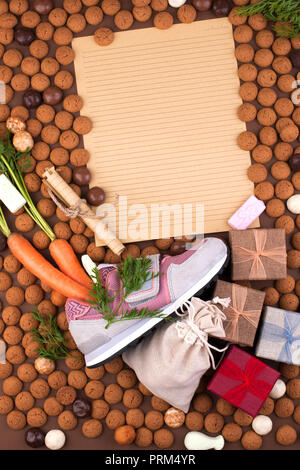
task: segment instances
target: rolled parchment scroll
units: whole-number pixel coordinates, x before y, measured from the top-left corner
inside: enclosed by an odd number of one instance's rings
[[[103,222],[95,217],[95,214],[85,202],[81,200],[74,190],[68,185],[53,167],[46,169],[43,175],[43,181],[48,188],[68,207],[78,207],[81,213],[79,216],[83,221],[115,254],[119,255],[124,251],[125,247],[108,228]]]

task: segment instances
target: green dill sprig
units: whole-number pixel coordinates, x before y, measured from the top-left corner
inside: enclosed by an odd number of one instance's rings
[[[251,16],[255,14],[262,14],[266,19],[270,21],[283,23],[282,26],[274,26],[273,28],[276,32],[278,36],[291,37],[296,37],[300,35],[300,4],[299,0],[262,0],[261,2],[240,7],[236,13],[240,15]]]
[[[32,333],[35,339],[39,344],[38,352],[39,356],[45,358],[53,360],[64,359],[70,356],[70,354],[66,346],[64,337],[62,335],[58,327],[56,318],[50,315],[48,316],[42,317],[37,309],[32,312],[33,318],[40,322],[39,328],[32,330]]]
[[[107,290],[102,286],[98,270],[94,267],[90,292],[91,299],[89,302],[93,308],[100,311],[107,323],[105,328],[114,323],[121,321],[155,317],[160,318],[164,318],[159,309],[150,310],[146,307],[139,310],[136,308],[128,309],[120,314],[119,313],[126,299],[132,292],[137,291],[148,281],[160,275],[160,273],[154,274],[151,270],[151,258],[133,258],[129,255],[124,261],[123,259],[117,269],[117,275],[121,282],[121,291],[117,291],[113,297],[109,294]],[[113,312],[110,305],[120,294],[120,302]]]

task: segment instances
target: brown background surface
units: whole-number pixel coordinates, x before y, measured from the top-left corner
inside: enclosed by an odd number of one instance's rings
[[[129,449],[133,451],[138,448],[134,445],[123,447],[116,444],[113,438],[113,431],[108,430],[104,425],[103,435],[96,439],[88,439],[83,436],[81,432],[81,425],[84,420],[79,420],[77,428],[66,433],[68,439],[64,450],[69,450],[92,449],[96,450],[103,449]],[[6,424],[6,416],[0,416],[0,450],[31,450],[24,442],[24,434],[25,430],[19,431],[12,431]],[[273,449],[284,450],[285,448],[277,444],[275,440],[275,432],[279,425],[286,424],[293,425],[299,434],[300,426],[295,424],[292,418],[284,419],[278,419],[274,413],[271,417],[273,421],[273,430],[271,434],[263,437],[263,450],[269,450]],[[175,438],[175,442],[171,449],[184,449],[183,440],[187,430],[184,426],[174,432]],[[264,213],[260,218],[262,227],[273,227],[275,221]],[[43,428],[46,432],[51,429],[58,427],[56,418],[49,418],[46,424]],[[110,27],[116,31],[112,17],[105,16],[104,20],[100,25]],[[273,284],[271,280],[264,282],[251,282],[253,288],[262,288]],[[211,12],[201,13],[197,12],[197,20],[202,20],[215,17]],[[152,18],[148,23],[139,23],[135,21],[132,28],[143,28],[152,26]],[[106,373],[102,380],[106,384],[115,382],[115,376]],[[10,104],[11,107],[21,103],[21,93],[16,93],[14,98]],[[25,57],[28,49],[13,42],[7,48],[11,48],[18,47]],[[145,397],[141,408],[146,411],[151,409],[149,397]],[[93,34],[96,27],[87,26],[84,32],[76,36]],[[242,449],[240,442],[232,444],[226,444],[225,449]],[[122,0],[122,9],[131,9],[132,5],[129,0]],[[54,56],[56,45],[50,42],[49,56]],[[290,450],[300,449],[299,438],[294,445],[286,448]],[[57,368],[69,372],[63,361],[60,361]],[[30,306],[23,304],[21,308],[22,312],[27,312],[31,310]],[[247,127],[256,132],[260,127],[255,123]],[[230,269],[221,277],[226,280],[230,280]],[[289,271],[295,279],[299,278],[298,270]],[[51,226],[58,220],[54,217],[48,220]],[[112,408],[117,408],[127,411],[121,403]],[[264,361],[278,369],[278,363],[273,363],[270,361]],[[72,89],[68,90],[68,94],[76,92],[76,84]],[[227,233],[216,235],[227,240]],[[9,218],[9,225],[14,228],[13,218]],[[36,400],[36,406],[42,406],[42,400]],[[55,6],[61,6],[61,1],[55,0]],[[6,305],[5,296],[1,295],[4,307]],[[74,73],[73,66],[63,67],[68,69]],[[275,160],[274,158],[266,165],[270,167]],[[173,8],[167,8],[175,17]],[[300,400],[294,400],[296,406],[300,404]],[[232,417],[224,419],[226,421],[232,421]],[[252,428],[244,427],[243,432]],[[158,450],[158,449],[154,445],[149,448]],[[31,117],[35,117],[35,113],[31,111]],[[276,181],[269,177],[269,180],[273,183]],[[281,94],[277,89],[278,95],[286,96],[287,95]],[[218,397],[213,396],[214,403]],[[7,252],[0,254],[4,256],[9,253]],[[30,239],[33,233],[28,233]],[[61,106],[56,106],[58,111]],[[38,200],[38,196],[32,199]],[[146,242],[141,246],[147,246]],[[29,389],[25,385],[24,390]],[[46,251],[43,255],[47,256]],[[287,247],[290,248],[289,242]],[[176,18],[174,22],[178,22]],[[203,45],[205,49],[205,42]]]

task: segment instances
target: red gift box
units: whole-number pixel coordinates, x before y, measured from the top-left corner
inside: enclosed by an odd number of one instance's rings
[[[235,346],[231,347],[208,385],[207,389],[222,397],[233,405],[254,417],[258,414],[262,406],[280,375],[281,374],[261,361]]]

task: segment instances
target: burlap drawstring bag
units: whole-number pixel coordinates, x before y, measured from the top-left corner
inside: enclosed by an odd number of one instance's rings
[[[220,349],[208,344],[208,334],[213,334],[219,337],[225,337],[223,322],[225,315],[216,305],[218,303],[223,306],[228,306],[229,299],[221,299],[217,298],[207,302],[195,297],[183,305],[188,309],[185,313],[176,312],[180,319],[166,324],[155,331],[153,335],[145,338],[135,347],[128,348],[123,354],[123,359],[135,372],[139,380],[155,395],[186,413],[189,409],[191,401],[201,378],[211,365],[215,368],[214,358],[211,349],[222,352],[228,348]]]

